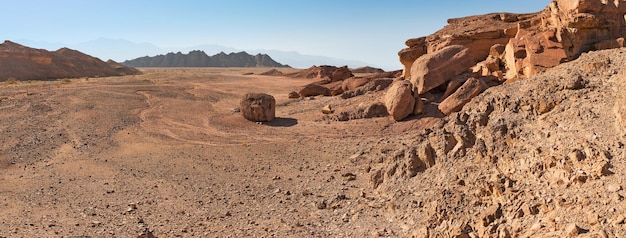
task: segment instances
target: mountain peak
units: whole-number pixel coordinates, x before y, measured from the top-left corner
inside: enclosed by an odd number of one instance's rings
[[[20,44],[7,40],[5,40],[1,45],[0,43],[0,47],[4,49],[19,49],[28,48]]]

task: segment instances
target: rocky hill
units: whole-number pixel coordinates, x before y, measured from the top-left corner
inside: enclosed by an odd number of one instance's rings
[[[5,41],[0,47],[0,81],[13,80],[44,80],[64,78],[91,77],[119,76],[124,75],[140,74],[140,71],[133,68],[121,65],[111,60],[107,62],[72,49],[64,48],[54,51],[30,48],[10,41]]]
[[[409,78],[411,74],[411,67],[414,61],[423,55],[436,52],[450,45],[463,45],[469,49],[470,58],[474,64],[484,60],[496,61],[499,65],[490,67],[490,71],[496,72],[506,79],[514,79],[526,78],[561,63],[575,59],[582,53],[588,51],[623,47],[626,30],[623,13],[626,12],[626,6],[619,1],[598,1],[554,0],[543,11],[529,14],[497,13],[453,19],[448,20],[449,24],[442,29],[428,36],[406,40],[407,48],[399,52],[400,60],[404,66],[405,77]],[[489,58],[501,58],[499,60]]]
[[[263,54],[251,55],[245,52],[232,53],[228,54],[223,52],[209,57],[204,51],[190,51],[187,55],[180,52],[174,53],[169,53],[165,55],[159,55],[151,57],[147,56],[131,60],[124,61],[123,64],[135,67],[290,67],[287,65],[283,65],[273,60],[270,56]]]
[[[372,162],[370,177],[371,184],[398,206],[391,216],[420,228],[414,231],[414,237],[533,237],[541,235],[548,237],[570,237],[586,233],[592,237],[621,237],[626,235],[622,217],[623,212],[624,160],[626,102],[623,95],[626,58],[626,49],[586,53],[576,60],[556,67],[525,80],[488,89],[457,112],[452,114],[432,128],[413,132],[380,142],[370,148],[385,148],[365,156]]]

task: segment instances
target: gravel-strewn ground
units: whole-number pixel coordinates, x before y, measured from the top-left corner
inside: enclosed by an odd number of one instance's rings
[[[342,122],[330,120],[320,112],[323,106],[332,105],[336,113],[378,101],[384,92],[376,92],[345,100],[338,97],[317,97],[313,99],[286,99],[288,94],[311,80],[241,74],[250,71],[264,72],[268,69],[145,69],[145,75],[0,85],[0,237],[237,237],[429,237],[497,237],[562,237],[571,233],[592,237],[625,237],[624,164],[625,115],[624,85],[626,58],[624,49],[591,53],[534,78],[488,89],[459,112],[445,119],[432,112],[397,123],[388,118],[361,119]],[[251,123],[232,111],[246,92],[262,92],[274,95],[278,102],[276,122],[263,124]],[[436,110],[435,105],[427,105],[427,110]],[[434,164],[423,163],[433,158]]]

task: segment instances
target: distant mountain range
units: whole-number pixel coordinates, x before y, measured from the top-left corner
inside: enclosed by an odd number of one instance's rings
[[[303,54],[293,51],[268,50],[260,49],[240,49],[229,47],[208,44],[189,47],[185,47],[173,48],[175,47],[162,48],[149,43],[136,43],[128,40],[118,39],[99,38],[95,40],[74,44],[56,43],[27,40],[17,40],[19,43],[35,47],[53,50],[64,47],[69,47],[99,58],[104,60],[111,59],[120,62],[145,56],[164,54],[171,52],[188,52],[196,50],[200,50],[209,55],[217,54],[221,52],[239,52],[244,51],[250,54],[268,54],[276,61],[297,68],[307,68],[313,65],[332,65],[341,66],[345,65],[354,68],[373,64],[356,60],[342,59],[324,56],[310,55]]]
[[[275,61],[269,56],[265,54],[261,54],[251,55],[245,52],[232,53],[228,54],[221,52],[212,56],[208,56],[204,51],[195,50],[185,54],[180,52],[154,56],[153,57],[147,56],[122,62],[125,65],[136,67],[288,67],[290,66],[281,64]]]

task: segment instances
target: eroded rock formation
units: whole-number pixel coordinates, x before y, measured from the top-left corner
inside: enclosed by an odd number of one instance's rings
[[[295,73],[289,74],[286,76],[297,78],[315,78],[326,79],[330,82],[340,81],[354,76],[350,70],[347,66],[340,67],[325,65],[320,66],[313,66],[309,68]]]
[[[442,100],[454,93],[455,88],[470,77],[477,77],[490,86],[513,82],[532,76],[563,63],[576,59],[583,53],[589,51],[624,47],[624,37],[626,33],[626,1],[620,0],[613,1],[595,0],[554,0],[541,12],[527,14],[495,13],[461,18],[449,19],[447,26],[431,35],[424,37],[410,39],[405,42],[408,47],[398,53],[400,61],[404,66],[403,76],[411,80],[419,94],[423,94],[438,86],[447,84],[448,90]],[[424,79],[417,69],[426,67],[428,59],[438,54],[443,55],[453,44],[467,47],[467,52],[462,58],[473,65],[470,71],[474,74],[455,78],[460,72],[432,79]],[[458,55],[447,54],[447,56],[439,59],[441,65],[454,65],[459,68],[467,68],[471,66],[460,65]],[[435,70],[440,73],[446,73],[446,70]]]

